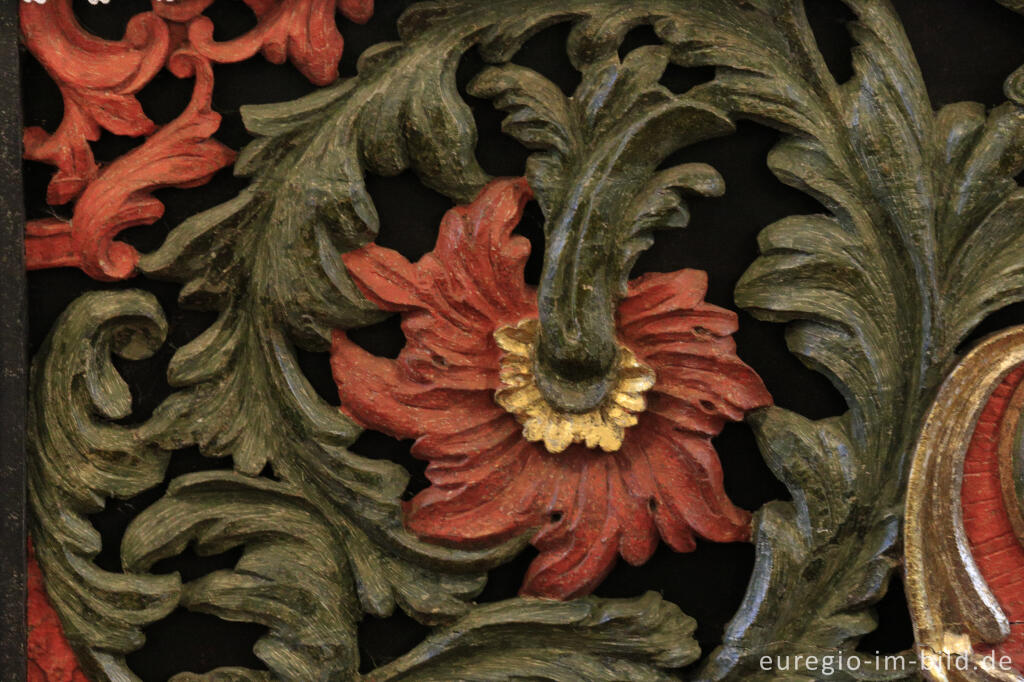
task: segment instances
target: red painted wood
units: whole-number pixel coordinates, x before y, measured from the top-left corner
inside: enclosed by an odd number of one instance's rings
[[[987,403],[975,428],[964,463],[964,479],[961,493],[965,533],[972,549],[972,555],[982,576],[1011,622],[1011,637],[996,646],[980,646],[976,649],[983,654],[996,653],[997,657],[1010,656],[1016,670],[1024,672],[1024,548],[1014,533],[1001,489],[998,449],[999,431],[1011,396],[1024,378],[1024,367],[1019,367],[1009,374],[996,389]]]
[[[27,578],[28,595],[27,610],[28,642],[27,650],[28,666],[28,682],[88,682],[88,678],[79,669],[75,655],[64,635],[58,616],[50,604],[44,585],[43,576],[30,542]]]
[[[157,127],[144,113],[135,95],[162,69],[169,53],[170,41],[166,24],[153,13],[143,13],[131,18],[122,41],[109,41],[96,37],[82,28],[74,17],[70,0],[53,0],[44,4],[21,3],[20,18],[23,41],[29,50],[42,64],[58,86],[64,101],[64,116],[57,130],[51,135],[39,127],[26,128],[24,140],[26,158],[51,164],[58,168],[48,188],[47,202],[54,205],[67,203],[81,193],[99,171],[88,142],[97,140],[103,129],[117,135],[136,136],[152,133]]]
[[[746,411],[772,403],[759,377],[737,357],[731,335],[738,327],[735,313],[705,303],[706,274],[695,270],[650,274],[632,281],[618,311],[619,339],[657,373],[657,383],[648,395],[648,406],[618,452],[606,453],[575,444],[557,455],[523,438],[518,421],[494,402],[500,353],[492,336],[497,327],[537,316],[535,292],[522,278],[530,242],[512,234],[532,193],[524,179],[501,179],[491,182],[470,205],[454,208],[444,216],[435,249],[413,265],[397,252],[371,244],[343,258],[363,294],[382,308],[400,313],[407,344],[396,360],[372,356],[337,331],[333,340],[332,365],[344,412],[364,426],[400,438],[415,438],[412,455],[430,461],[425,474],[433,484],[407,503],[405,521],[412,532],[434,542],[467,547],[490,546],[528,531],[540,553],[526,575],[522,594],[567,599],[592,591],[611,569],[618,555],[636,566],[650,558],[660,538],[678,552],[693,551],[696,535],[720,542],[748,540],[750,513],[734,506],[724,492],[722,470],[711,441],[727,421],[742,419]]]
[[[182,40],[186,39],[199,54],[214,63],[230,63],[248,59],[261,52],[268,61],[279,64],[289,60],[312,82],[318,85],[326,85],[338,78],[338,64],[341,58],[344,42],[335,22],[335,11],[340,11],[348,20],[364,24],[373,14],[373,0],[244,0],[258,18],[256,26],[235,39],[219,42],[213,40],[214,26],[212,21],[201,13],[213,0],[186,0],[175,2],[153,0],[153,8],[158,15],[183,25],[175,34]]]
[[[353,22],[366,22],[373,12],[373,0],[245,0],[257,16],[257,25],[242,36],[226,42],[214,42],[212,21],[201,13],[213,0],[152,1],[154,10],[133,16],[121,41],[109,41],[94,36],[80,26],[71,10],[71,0],[50,0],[44,4],[21,3],[21,24],[24,43],[56,82],[64,100],[64,117],[52,135],[37,126],[25,129],[25,158],[55,165],[57,170],[48,187],[47,202],[54,206],[76,200],[71,221],[52,218],[28,222],[26,233],[26,260],[28,269],[73,266],[100,280],[117,280],[132,276],[139,256],[131,246],[113,239],[124,228],[155,222],[163,214],[163,206],[150,192],[161,187],[190,187],[207,182],[217,171],[232,164],[235,153],[212,138],[221,120],[212,110],[213,64],[246,60],[259,52],[275,64],[289,60],[314,83],[323,85],[336,79],[344,42],[335,22],[336,9]],[[180,78],[196,77],[192,101],[179,117],[159,129],[145,114],[135,95],[164,67]],[[143,143],[102,169],[96,162],[90,146],[104,130],[120,136],[147,136]]]
[[[91,277],[102,280],[117,280],[132,276],[139,256],[134,247],[113,238],[121,231],[130,227],[153,223],[163,215],[164,206],[150,192],[161,187],[190,187],[205,183],[219,170],[231,164],[236,156],[232,150],[211,138],[222,118],[210,109],[213,83],[212,65],[190,51],[180,50],[171,58],[170,69],[180,77],[195,76],[195,86],[191,102],[182,114],[147,138],[142,144],[110,163],[88,184],[75,205],[72,221],[65,221],[54,218],[29,222],[26,228],[26,259],[28,269],[62,266],[79,267]]]

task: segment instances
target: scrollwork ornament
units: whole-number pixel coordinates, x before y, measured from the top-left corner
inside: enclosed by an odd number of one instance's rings
[[[140,275],[181,283],[181,305],[216,311],[216,322],[175,353],[167,373],[173,392],[142,426],[118,425],[132,401],[109,352],[140,358],[162,340],[166,323],[151,296],[126,291],[84,295],[60,319],[33,370],[31,489],[35,546],[52,604],[87,675],[132,680],[123,656],[142,645],[140,627],[179,606],[268,627],[254,650],[269,670],[222,669],[177,680],[504,680],[513,669],[533,679],[813,680],[821,673],[808,667],[765,669],[763,659],[852,656],[859,666],[837,670],[829,679],[897,679],[854,652],[876,623],[872,610],[902,561],[902,534],[912,453],[964,341],[987,314],[1024,299],[1024,195],[1014,178],[1024,169],[1024,123],[1018,73],[1006,80],[1007,102],[991,109],[967,101],[934,109],[899,19],[887,0],[843,0],[853,14],[853,77],[839,84],[824,63],[800,0],[437,0],[410,5],[398,22],[399,40],[366,49],[354,77],[335,80],[340,37],[333,30],[334,10],[364,21],[369,3],[311,0],[247,1],[260,21],[247,36],[218,44],[199,0],[156,9],[128,27],[134,39],[106,46],[126,75],[112,98],[130,135],[152,132],[134,98],[136,82],[164,63],[196,78],[193,104],[126,157],[101,170],[81,148],[105,124],[93,100],[111,84],[63,82],[67,118],[54,136],[75,137],[79,155],[60,156],[44,133],[29,131],[30,153],[60,167],[50,193],[77,198],[75,222],[62,226],[29,225],[29,235],[68,252],[43,265],[77,265],[98,279]],[[849,406],[845,414],[816,421],[774,405],[757,375],[735,353],[736,313],[703,302],[707,276],[694,269],[629,277],[653,230],[686,227],[689,198],[725,195],[725,180],[710,165],[666,163],[677,150],[733,131],[741,119],[772,126],[782,135],[766,160],[777,179],[819,200],[826,212],[785,217],[760,232],[759,253],[735,289],[736,304],[762,319],[786,325],[789,350],[833,383]],[[258,53],[276,62],[290,57],[322,89],[293,102],[244,108],[245,125],[257,138],[238,154],[234,170],[250,182],[237,197],[182,222],[151,254],[126,253],[113,234],[160,213],[150,188],[204,180],[234,156],[210,138],[218,123],[209,106],[210,64]],[[718,541],[753,541],[757,559],[748,592],[719,646],[698,663],[693,621],[654,593],[623,600],[589,597],[617,557],[643,564],[662,540],[678,552],[695,549],[694,535]],[[373,242],[381,224],[364,176],[407,172],[452,201],[433,251],[415,263]],[[230,457],[231,470],[180,475],[130,526],[120,547],[124,573],[103,572],[91,564],[100,540],[83,515],[162,482],[168,456],[191,445],[210,457]],[[747,420],[765,460],[792,495],[749,514],[728,501],[712,439],[727,421]],[[487,63],[467,89],[503,113],[503,131],[532,150],[521,178],[490,178],[477,161],[475,119],[455,84],[459,61],[472,49]],[[386,616],[398,609],[435,629],[420,646],[372,672],[359,674],[357,623],[365,615]],[[511,59],[529,37],[558,22],[571,24],[566,51],[581,81],[572,95]],[[365,427],[414,440],[413,454],[429,460],[430,487],[403,504],[409,473],[395,463],[354,454],[349,448]],[[487,571],[514,556],[529,542],[540,550],[517,599],[476,605]],[[190,581],[148,573],[154,564],[191,546],[202,555],[241,548],[237,566]],[[355,345],[348,331],[399,314],[408,343],[397,359],[376,358]],[[543,270],[536,290],[523,283],[526,241],[511,234],[531,197],[544,216]],[[295,350],[330,351],[341,410],[321,399],[299,368]],[[668,65],[715,68],[715,78],[677,94],[659,83]],[[161,166],[187,135],[188,173],[149,173],[136,187],[124,181],[125,168]],[[646,24],[659,41],[619,55],[626,33]],[[991,617],[974,626],[990,646],[1009,631]],[[100,219],[90,206],[121,206]]]
[[[134,679],[123,657],[143,644],[142,627],[167,615],[178,603],[180,587],[177,577],[107,572],[91,562],[101,549],[101,536],[85,517],[102,509],[107,498],[128,498],[162,481],[170,453],[147,443],[143,434],[145,426],[132,427],[111,423],[131,413],[131,394],[112,363],[112,353],[131,359],[147,358],[163,341],[167,323],[153,296],[139,291],[89,293],[81,297],[65,311],[36,357],[30,378],[28,490],[35,555],[42,567],[50,603],[61,617],[63,632],[78,655],[79,664],[87,675],[100,679]],[[48,652],[39,651],[37,662],[45,668]]]

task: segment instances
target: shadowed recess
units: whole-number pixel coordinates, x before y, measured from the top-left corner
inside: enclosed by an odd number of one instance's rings
[[[735,422],[727,422],[720,434],[712,440],[719,455],[723,469],[726,473],[724,481],[726,495],[738,506],[753,512],[771,500],[788,500],[791,496],[783,484],[776,479],[761,456],[750,428],[743,423]]]
[[[684,93],[695,86],[713,80],[715,73],[714,67],[682,67],[675,64],[669,63],[659,81],[660,84],[677,94]],[[625,58],[632,51],[642,46],[663,44],[650,24],[645,24],[629,30],[619,47],[618,52],[620,60]]]
[[[113,363],[130,388],[132,396],[132,413],[118,423],[138,424],[148,420],[159,405],[171,394],[172,390],[167,381],[167,369],[174,355],[180,347],[185,345],[204,332],[217,319],[214,313],[188,310],[161,302],[169,323],[168,337],[151,357],[141,360],[128,360],[114,355]]]
[[[193,447],[171,454],[166,477],[161,484],[128,499],[109,499],[103,511],[89,516],[89,520],[100,533],[103,539],[102,549],[93,562],[105,571],[122,572],[120,549],[121,541],[128,526],[136,516],[163,496],[173,478],[183,474],[200,471],[232,469],[231,458],[213,458],[202,456],[197,448]],[[195,556],[196,560],[190,564],[189,570],[205,573],[224,567],[216,557],[211,557],[207,568],[203,568],[205,559]],[[168,572],[179,569],[172,566],[178,556],[161,562],[152,572]]]
[[[214,28],[213,39],[218,42],[230,40],[240,36],[257,25],[257,20],[255,15],[247,5],[230,0],[216,0],[204,10],[203,14],[212,20]]]
[[[452,207],[452,201],[422,184],[413,172],[407,171],[392,177],[385,177],[367,173],[365,180],[367,190],[372,198],[378,214],[380,228],[374,243],[397,251],[412,263],[433,249],[437,238],[439,226],[444,213]]]
[[[232,570],[244,553],[244,547],[239,546],[228,551],[214,555],[200,555],[195,552],[195,546],[191,543],[184,551],[177,555],[160,561],[153,565],[149,572],[155,574],[162,574],[179,573],[183,583],[190,582],[218,570]]]
[[[266,666],[253,653],[252,648],[256,641],[267,633],[267,628],[259,624],[226,621],[211,615],[179,609],[145,629],[146,645],[126,657],[130,668],[145,682],[164,682],[173,675],[182,672],[204,673],[221,667],[237,666],[266,671]]]
[[[72,7],[75,17],[84,28],[102,38],[109,40],[119,40],[123,38],[128,22],[134,15],[151,10],[151,4],[149,0],[124,0],[116,4],[92,3],[87,0],[72,0]]]
[[[409,482],[402,498],[406,500],[410,499],[430,484],[425,475],[426,462],[415,458],[409,453],[413,444],[413,440],[400,440],[379,432],[365,429],[348,449],[361,456],[373,459],[387,459],[400,465],[410,473]]]
[[[393,359],[397,358],[405,343],[405,337],[401,328],[401,319],[398,314],[394,314],[377,323],[354,329],[346,330],[347,337],[366,351],[376,356]]]
[[[330,366],[330,354],[326,352],[313,352],[304,350],[296,346],[294,351],[300,370],[322,400],[332,405],[339,405],[337,387],[332,378]]]
[[[166,70],[161,70],[136,96],[142,106],[145,113],[153,122],[159,125],[167,124],[184,111],[191,99],[195,82],[195,78],[178,78]]]
[[[459,94],[471,109],[480,142],[475,151],[477,161],[486,172],[494,177],[509,176],[518,176],[524,174],[526,161],[531,152],[512,137],[503,133],[500,127],[506,114],[496,109],[490,100],[472,97],[466,90],[468,83],[486,66],[479,54],[478,49],[474,47],[463,55],[456,72],[456,81]]]
[[[891,579],[888,592],[875,607],[878,619],[878,628],[864,637],[857,648],[858,651],[871,654],[878,653],[884,654],[897,653],[911,649],[914,644],[914,633],[903,582],[898,571]]]
[[[513,63],[533,69],[553,82],[567,95],[572,95],[580,83],[581,75],[571,64],[566,48],[567,41],[573,25],[568,21],[551,26],[540,31],[525,42],[512,58]]]
[[[54,217],[66,220],[71,220],[73,207],[70,203],[62,206],[51,206],[45,203],[45,188],[54,174],[53,167],[41,162],[31,161],[24,161],[22,171],[22,178],[26,185],[39,190],[38,196],[30,196],[26,193],[26,220],[34,220]]]
[[[101,165],[109,163],[119,158],[130,151],[140,146],[145,138],[117,135],[103,130],[98,140],[91,144],[96,162]]]
[[[526,204],[520,221],[513,233],[526,237],[530,241],[531,247],[530,254],[524,269],[524,278],[527,284],[536,287],[539,283],[542,269],[544,252],[544,217],[537,202],[531,201]]]
[[[659,80],[660,84],[676,94],[683,94],[696,86],[713,80],[716,70],[712,67],[683,67],[670,62]]]
[[[852,77],[853,72],[851,51],[855,44],[847,28],[847,23],[856,19],[854,13],[840,0],[816,0],[804,4],[808,21],[813,32],[817,46],[836,83],[844,83]]]
[[[223,117],[214,138],[237,151],[254,138],[246,130],[241,114],[241,106],[281,102],[296,99],[317,90],[292,64],[273,64],[259,55],[240,63],[214,65],[215,86],[213,92],[212,109]]]
[[[539,554],[537,548],[527,545],[518,555],[508,562],[489,571],[487,584],[482,592],[474,601],[478,603],[485,603],[503,600],[515,596],[523,582],[529,566]]]
[[[1024,324],[1024,302],[1019,302],[1005,307],[992,313],[984,318],[972,332],[957,348],[957,352],[963,354],[979,343],[984,338],[1001,330],[1015,325]]]
[[[650,24],[643,24],[629,30],[623,40],[618,49],[618,55],[620,59],[624,59],[627,54],[640,47],[651,45],[659,45],[663,44],[656,34],[653,28]]]
[[[893,4],[902,21],[928,89],[929,96],[936,107],[959,101],[978,101],[990,107],[1004,102],[1003,83],[1007,76],[1024,63],[1024,17],[993,2],[965,2],[961,0],[931,0],[923,3],[916,0],[893,0]]]
[[[358,631],[360,664],[359,669],[360,673],[367,673],[398,658],[419,644],[430,632],[430,628],[419,623],[407,615],[400,609],[396,609],[392,615],[382,618],[366,614],[358,626]]]
[[[373,18],[365,24],[357,24],[346,19],[338,14],[334,17],[344,40],[344,48],[339,66],[339,73],[342,78],[355,76],[357,72],[356,67],[359,57],[367,48],[380,42],[398,41],[397,21],[409,3],[405,2],[375,1]]]
[[[698,626],[695,636],[705,657],[721,641],[725,626],[742,601],[754,563],[754,549],[753,545],[740,543],[722,544],[708,542],[698,539],[696,552],[682,554],[676,553],[662,543],[648,562],[640,567],[634,567],[620,559],[605,581],[593,593],[601,597],[633,597],[642,592],[640,585],[656,585],[664,598],[676,604],[687,614],[696,619]]]

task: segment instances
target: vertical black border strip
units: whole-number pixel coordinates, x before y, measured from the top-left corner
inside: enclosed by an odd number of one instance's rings
[[[26,679],[26,582],[25,467],[26,371],[26,283],[24,260],[24,210],[21,168],[21,96],[19,84],[18,17],[21,0],[0,0],[0,681],[20,682]]]

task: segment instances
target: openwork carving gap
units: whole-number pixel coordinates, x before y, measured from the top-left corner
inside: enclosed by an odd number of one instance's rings
[[[1014,574],[1011,491],[998,479],[1006,554],[994,559],[976,519],[996,478],[958,476],[955,462],[909,452],[963,448],[971,467],[995,452],[977,430],[1013,421],[981,410],[1007,399],[1017,350],[1003,347],[1002,375],[971,374],[956,349],[987,314],[1024,298],[1023,194],[1014,179],[1024,168],[1023,71],[1008,76],[1005,103],[991,110],[969,102],[933,109],[898,18],[885,0],[843,0],[856,16],[852,79],[837,84],[817,49],[800,2],[768,0],[441,0],[411,6],[398,22],[401,41],[373,46],[360,58],[359,73],[297,101],[251,108],[244,117],[256,139],[233,164],[251,183],[239,196],[176,227],[157,251],[141,255],[113,237],[122,228],[154,221],[163,210],[152,188],[203,182],[236,157],[212,137],[220,121],[210,109],[213,65],[262,54],[274,62],[289,59],[316,84],[333,82],[342,45],[333,17],[366,20],[372,6],[352,0],[251,0],[258,26],[236,40],[216,43],[204,0],[161,4],[131,20],[123,41],[100,41],[77,26],[67,1],[22,5],[24,41],[62,88],[66,114],[57,132],[26,131],[26,155],[58,167],[48,194],[52,204],[75,201],[73,219],[40,221],[27,226],[29,267],[77,266],[100,280],[142,275],[182,283],[181,304],[217,311],[216,323],[176,353],[167,374],[174,393],[142,424],[125,425],[132,400],[110,357],[143,358],[164,342],[167,324],[153,296],[131,290],[84,294],[68,308],[34,361],[29,425],[32,532],[48,595],[83,673],[94,679],[133,679],[124,657],[144,643],[142,629],[179,606],[268,627],[254,649],[269,671],[221,670],[225,679],[359,679],[357,621],[403,612],[435,629],[422,645],[362,677],[370,680],[527,677],[557,680],[661,679],[698,660],[693,621],[655,594],[620,600],[587,597],[617,557],[645,562],[660,538],[679,552],[694,549],[694,537],[754,541],[758,557],[748,594],[718,647],[692,672],[698,680],[766,679],[761,659],[851,652],[875,623],[870,611],[902,559],[900,537],[906,512],[908,573],[920,647],[1010,651],[1018,672],[982,670],[969,679],[1008,679],[1020,672],[1016,601],[992,571]],[[736,287],[736,303],[762,319],[787,324],[790,350],[832,380],[850,406],[843,416],[815,421],[775,406],[757,377],[734,353],[735,314],[704,303],[705,277],[696,270],[628,277],[655,229],[685,227],[688,197],[722,196],[724,179],[706,164],[668,164],[674,151],[733,130],[745,118],[773,126],[783,135],[766,160],[778,179],[819,199],[827,213],[788,217],[764,228],[758,256]],[[434,251],[415,263],[372,243],[380,222],[363,177],[410,171],[452,202]],[[170,453],[187,445],[232,461],[234,470],[185,474],[132,522],[120,547],[124,573],[103,572],[93,562],[102,540],[86,519],[110,498],[132,496],[163,482]],[[727,421],[747,419],[766,461],[793,496],[748,514],[727,500],[711,439]],[[471,48],[487,63],[467,89],[505,113],[503,130],[533,151],[520,179],[491,179],[477,163],[473,115],[456,88],[455,69]],[[529,36],[560,21],[572,24],[566,49],[581,78],[572,95],[511,59]],[[348,451],[364,427],[414,439],[433,485],[403,505],[408,474],[401,466]],[[192,104],[179,118],[157,131],[134,95],[164,67],[195,82]],[[518,599],[475,605],[489,569],[515,556],[528,542],[540,549]],[[243,548],[237,566],[186,582],[150,569],[192,544],[200,554]],[[350,342],[347,332],[389,314],[399,314],[409,343],[396,360],[374,357]],[[545,215],[543,272],[536,290],[523,284],[526,241],[511,235],[531,195]],[[298,369],[295,348],[330,352],[342,410],[323,402]],[[982,426],[942,415],[946,376],[974,388]],[[147,138],[136,150],[99,169],[88,146],[102,130]],[[668,65],[716,67],[715,78],[679,95],[659,84]],[[929,533],[962,545],[940,547],[933,579],[923,579],[920,539]],[[944,486],[957,493],[948,515],[925,516],[920,494]],[[650,25],[660,43],[618,54],[628,30]],[[516,380],[530,384],[526,398],[507,392]],[[817,672],[800,668],[789,679],[815,679]],[[78,56],[101,66],[83,73]],[[529,344],[507,329],[529,330]]]

